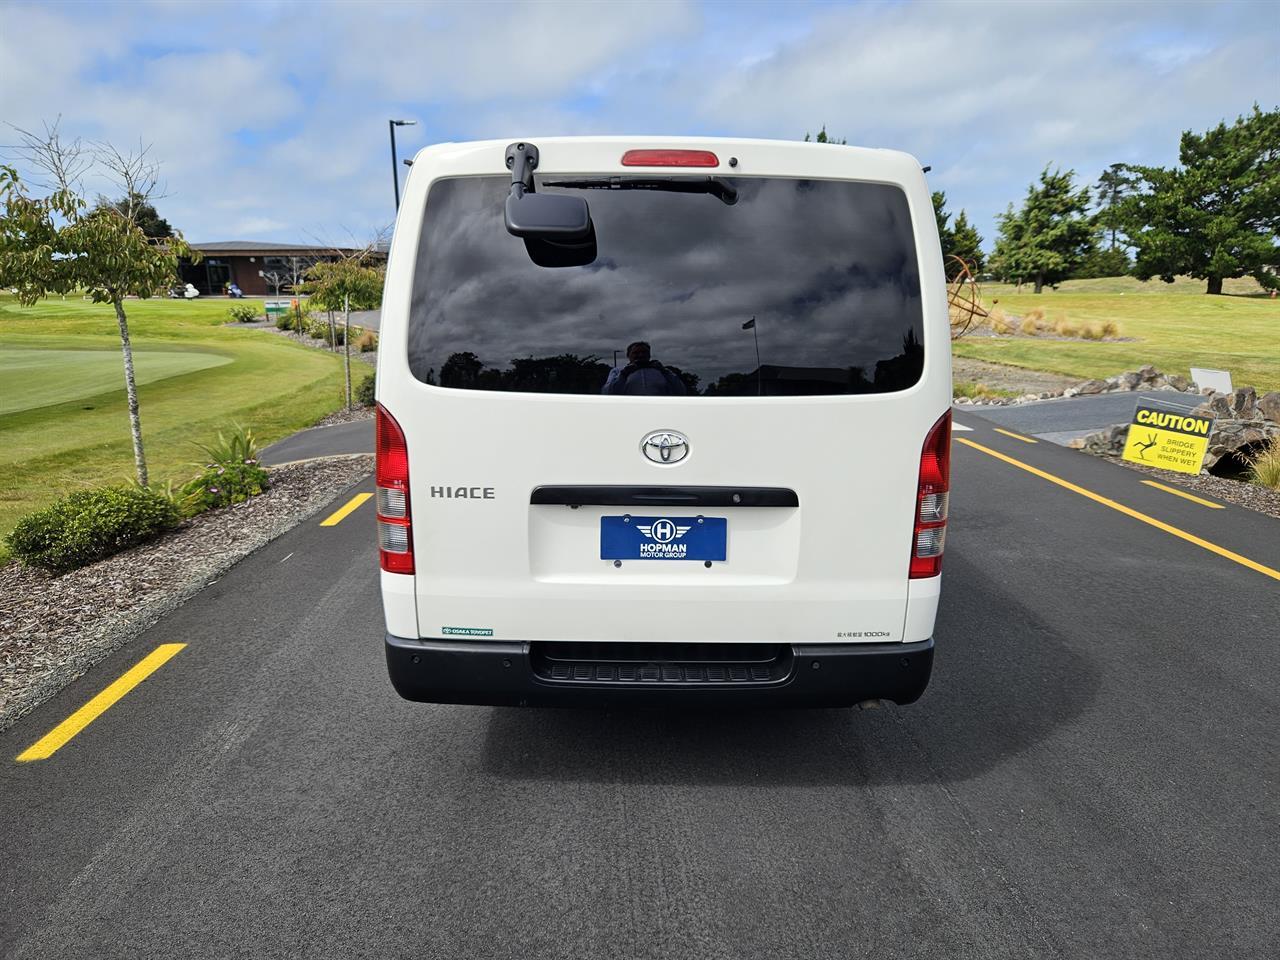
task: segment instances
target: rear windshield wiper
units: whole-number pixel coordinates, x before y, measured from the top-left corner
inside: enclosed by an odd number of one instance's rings
[[[712,195],[727,205],[737,204],[738,192],[726,182],[714,177],[686,179],[651,178],[611,176],[586,179],[558,180],[542,180],[542,186],[576,189],[626,190],[647,190]]]

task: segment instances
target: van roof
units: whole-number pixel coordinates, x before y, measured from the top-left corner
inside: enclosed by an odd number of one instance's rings
[[[760,138],[673,136],[642,136],[611,135],[607,136],[575,136],[521,137],[468,141],[447,141],[429,145],[420,149],[414,157],[415,162],[424,155],[444,153],[452,154],[460,149],[493,148],[500,158],[509,144],[520,141],[535,143],[541,148],[558,145],[601,145],[614,144],[626,148],[713,148],[717,146],[740,148],[755,146],[792,149],[802,151],[846,151],[851,153],[856,162],[857,155],[895,160],[919,169],[922,165],[914,155],[899,150],[817,142]]]

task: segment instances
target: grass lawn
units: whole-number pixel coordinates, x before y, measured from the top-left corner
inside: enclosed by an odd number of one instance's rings
[[[264,445],[310,424],[342,404],[341,358],[260,331],[226,326],[228,301],[127,301],[126,306],[135,353],[144,441],[152,482],[183,481],[196,472],[201,454],[194,444],[211,441],[234,422],[249,426]],[[74,489],[133,478],[133,462],[118,334],[113,308],[72,298],[48,300],[26,309],[7,295],[0,297],[0,535],[8,533],[20,516]],[[8,554],[0,544],[0,560]]]
[[[1203,282],[1181,278],[1173,284],[1122,277],[1068,282],[1038,295],[1003,284],[982,284],[982,291],[988,306],[995,302],[1008,314],[1019,315],[1039,306],[1051,323],[1061,318],[1082,322],[1115,321],[1121,337],[1134,339],[1121,342],[1100,342],[1014,337],[966,337],[952,344],[956,355],[1088,378],[1102,378],[1151,363],[1164,372],[1188,376],[1191,365],[1229,370],[1236,386],[1253,385],[1261,391],[1280,390],[1280,300],[1261,296],[1253,280],[1226,281],[1227,296],[1205,296]]]

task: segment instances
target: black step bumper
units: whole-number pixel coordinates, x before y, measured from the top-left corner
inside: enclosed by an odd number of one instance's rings
[[[904,705],[916,701],[929,683],[935,642],[872,644],[807,644],[782,647],[766,678],[764,672],[749,670],[744,680],[740,668],[687,665],[699,661],[662,657],[633,661],[638,669],[620,670],[586,652],[580,662],[571,661],[567,678],[559,660],[553,672],[541,650],[551,645],[504,641],[445,641],[408,639],[385,635],[385,649],[389,674],[396,691],[407,700],[437,703],[528,706],[770,706],[819,707],[849,706],[877,698]],[[598,650],[603,645],[583,645]]]

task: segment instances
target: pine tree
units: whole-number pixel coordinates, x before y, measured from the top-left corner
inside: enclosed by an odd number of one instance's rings
[[[1054,284],[1071,276],[1094,247],[1093,227],[1087,214],[1090,193],[1087,187],[1076,190],[1074,186],[1074,171],[1052,171],[1046,165],[1037,184],[1030,185],[1022,208],[1015,212],[1012,205],[998,218],[1000,234],[993,255],[993,265],[1000,275],[1015,282],[1033,281],[1038,295],[1046,284]]]
[[[804,142],[830,143],[841,145],[847,145],[847,139],[836,140],[828,136],[824,123],[816,137],[812,137],[807,131],[804,136]]]
[[[1126,166],[1125,170],[1136,177],[1140,188],[1118,204],[1122,226],[1136,250],[1134,274],[1143,280],[1156,276],[1169,283],[1180,273],[1207,280],[1206,293],[1221,294],[1224,279],[1251,275],[1265,288],[1280,289],[1280,278],[1273,272],[1280,261],[1280,109],[1263,113],[1255,103],[1252,113],[1229,126],[1223,123],[1201,135],[1183,132],[1177,168]]]

